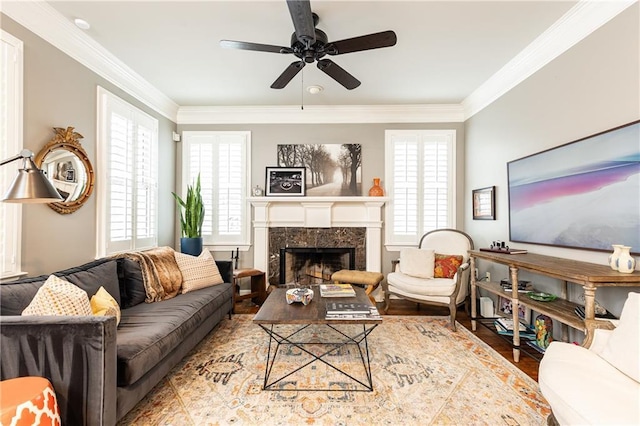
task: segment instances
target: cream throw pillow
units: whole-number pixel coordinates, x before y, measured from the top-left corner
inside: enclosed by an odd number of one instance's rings
[[[38,290],[34,298],[27,307],[23,310],[22,315],[27,316],[35,315],[40,316],[52,315],[59,316],[88,316],[92,314],[90,302],[86,292],[80,288],[69,282],[54,275],[50,275],[44,284]]]
[[[176,261],[183,277],[182,288],[181,292],[185,293],[214,285],[220,284],[224,282],[212,255],[208,249],[204,249],[200,255],[196,257],[178,252],[174,253]]]
[[[90,304],[94,316],[115,316],[118,326],[121,316],[120,308],[117,302],[105,288],[101,286],[96,293],[91,299]]]
[[[414,248],[401,249],[400,256],[400,271],[404,274],[419,278],[430,279],[434,278],[435,255],[434,250]]]
[[[630,292],[622,310],[618,326],[612,331],[605,347],[601,354],[602,357],[619,370],[637,382],[640,382],[640,293]]]

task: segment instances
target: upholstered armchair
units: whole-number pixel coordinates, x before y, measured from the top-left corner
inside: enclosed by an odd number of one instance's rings
[[[386,282],[382,282],[385,296],[385,312],[389,309],[390,300],[391,296],[424,304],[449,307],[452,330],[456,330],[455,320],[457,307],[465,302],[468,293],[470,273],[469,258],[468,250],[473,249],[473,242],[470,236],[461,231],[450,229],[440,229],[426,233],[421,239],[417,248],[402,249],[399,262],[394,261],[394,271],[388,274]]]

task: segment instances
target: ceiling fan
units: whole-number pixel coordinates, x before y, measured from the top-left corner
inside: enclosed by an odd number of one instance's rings
[[[359,86],[361,82],[330,59],[324,58],[326,54],[332,56],[367,50],[394,46],[397,40],[396,35],[393,31],[385,31],[337,41],[329,42],[326,33],[316,27],[319,19],[317,14],[311,12],[310,0],[286,0],[291,15],[295,30],[291,37],[291,47],[285,47],[240,41],[226,40],[220,40],[220,47],[285,54],[292,54],[300,59],[289,65],[270,87],[274,89],[283,89],[307,63],[317,62],[318,68],[346,88],[352,90]]]

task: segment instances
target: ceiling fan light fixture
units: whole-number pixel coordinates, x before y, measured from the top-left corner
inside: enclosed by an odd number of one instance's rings
[[[306,88],[306,89],[310,94],[314,95],[319,93],[323,91],[325,89],[321,86],[317,85],[311,85]]]

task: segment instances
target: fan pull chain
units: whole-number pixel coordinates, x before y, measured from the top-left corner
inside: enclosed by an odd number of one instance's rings
[[[301,71],[301,110],[304,110],[304,67]]]

